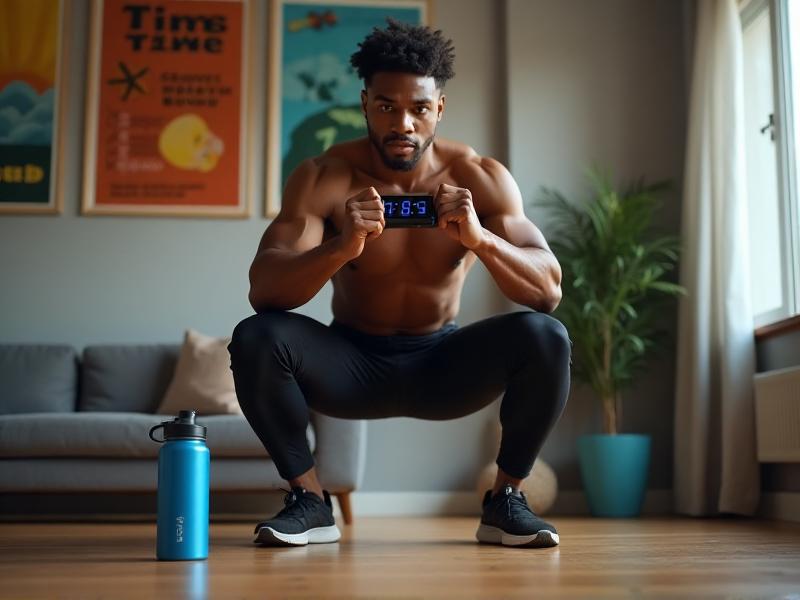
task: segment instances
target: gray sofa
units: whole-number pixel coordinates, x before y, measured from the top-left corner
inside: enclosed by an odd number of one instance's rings
[[[175,416],[154,414],[171,380],[181,346],[174,344],[86,346],[81,356],[69,345],[0,345],[0,495],[8,502],[15,495],[29,503],[32,494],[155,492],[157,488],[157,457],[160,446],[147,437],[150,427]],[[198,415],[198,423],[208,426],[208,445],[211,456],[211,493],[274,491],[287,486],[243,415]],[[349,493],[361,485],[365,463],[366,422],[336,419],[312,412],[308,438],[322,485],[336,495],[346,524],[352,521]]]

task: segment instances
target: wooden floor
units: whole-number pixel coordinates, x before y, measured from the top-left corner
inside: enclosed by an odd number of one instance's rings
[[[190,562],[159,562],[154,559],[155,524],[145,523],[92,524],[0,523],[0,598],[174,599],[179,598],[580,598],[800,598],[800,524],[774,521],[662,519],[619,520],[584,518],[552,518],[561,536],[561,546],[548,549],[519,549],[480,545],[474,541],[477,518],[364,518],[343,529],[341,543],[293,548],[264,548],[251,545],[252,523],[212,524],[209,560]]]

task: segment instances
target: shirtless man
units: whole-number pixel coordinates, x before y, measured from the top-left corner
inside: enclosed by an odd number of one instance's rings
[[[374,29],[350,60],[366,86],[360,96],[369,136],[334,146],[320,156],[303,162],[287,179],[280,213],[265,231],[250,270],[250,302],[257,313],[236,325],[229,348],[236,390],[243,412],[291,488],[281,513],[255,527],[256,544],[298,545],[338,541],[340,534],[333,517],[330,496],[318,480],[306,437],[310,409],[338,418],[369,419],[402,416],[436,420],[453,419],[479,410],[504,393],[500,411],[502,434],[496,482],[485,494],[477,537],[480,542],[529,547],[558,545],[557,529],[533,514],[519,488],[564,407],[569,389],[570,342],[563,324],[548,315],[560,302],[560,267],[540,231],[524,214],[520,191],[506,168],[465,145],[434,137],[445,108],[444,83],[453,76],[454,47],[440,32],[390,21],[386,30]],[[463,282],[475,259],[482,261],[503,293],[511,300],[534,309],[491,317],[461,328],[455,324]],[[434,196],[438,227],[387,229],[381,195],[425,192]],[[329,279],[333,281],[333,322],[328,326],[289,310],[309,302]]]

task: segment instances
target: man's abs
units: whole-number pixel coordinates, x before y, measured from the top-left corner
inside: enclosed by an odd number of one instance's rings
[[[363,285],[345,281],[348,277],[338,274],[334,278],[334,294],[332,304],[333,315],[338,322],[363,332],[375,335],[421,335],[433,332],[455,319],[459,308],[459,294],[462,282],[458,282],[458,291],[447,289],[426,288],[412,283],[389,281],[378,282],[374,285]]]
[[[379,238],[369,244],[360,258],[343,266],[333,278],[334,292],[332,307],[335,318],[342,323],[359,330],[376,335],[410,334],[419,335],[435,331],[456,318],[459,309],[460,295],[466,275],[475,259],[473,254],[436,252],[429,247],[426,259],[422,248],[411,249],[404,244],[389,248],[368,248],[373,244],[377,245],[383,240]]]

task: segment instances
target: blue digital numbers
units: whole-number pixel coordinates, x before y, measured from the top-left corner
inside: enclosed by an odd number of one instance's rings
[[[416,218],[423,218],[427,219],[429,214],[433,217],[435,213],[430,198],[419,199],[414,197],[395,197],[384,199],[384,213],[386,218],[403,219],[408,219],[411,221]]]

